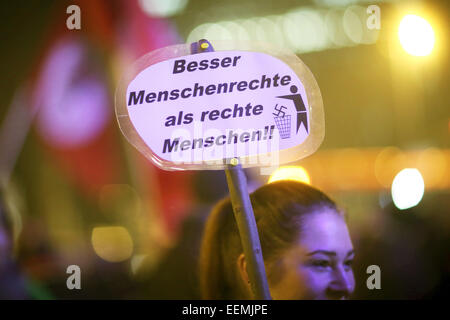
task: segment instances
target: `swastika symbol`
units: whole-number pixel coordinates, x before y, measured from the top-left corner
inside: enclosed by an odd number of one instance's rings
[[[281,106],[277,108],[278,104],[276,104],[274,108],[274,109],[279,112],[277,113],[273,113],[274,116],[279,117],[284,117],[285,115],[285,111],[284,113],[283,109],[288,109],[284,106]]]

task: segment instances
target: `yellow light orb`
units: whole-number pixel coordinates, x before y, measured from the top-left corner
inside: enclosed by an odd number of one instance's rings
[[[429,23],[423,18],[415,15],[414,15],[407,15],[401,20],[398,32],[399,39],[402,46],[406,52],[414,56],[425,56],[430,54],[434,46],[435,40],[435,35],[433,29]]]
[[[110,262],[119,262],[124,261],[130,258],[133,252],[133,241],[127,229],[120,226],[107,226],[103,227],[95,227],[92,232],[92,236],[91,240],[93,248],[96,254],[104,260]]]
[[[310,184],[310,178],[308,173],[303,167],[299,166],[284,166],[286,167],[281,167],[276,170],[275,171],[271,176],[269,179],[268,183],[271,183],[276,181],[285,180],[292,180],[302,182],[308,184]]]

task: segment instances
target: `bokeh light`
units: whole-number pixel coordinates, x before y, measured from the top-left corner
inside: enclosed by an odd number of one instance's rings
[[[145,260],[148,256],[149,255],[143,254],[135,254],[131,259],[131,271],[135,274],[137,273],[139,269],[142,265]]]
[[[367,172],[368,160],[365,154],[356,148],[344,148],[335,152],[328,166],[330,171],[329,178],[332,183],[339,186],[342,190],[350,190],[361,186],[366,179],[365,172]]]
[[[250,38],[247,31],[243,28],[241,24],[236,21],[226,21],[219,24],[233,35],[233,39],[236,40],[245,41],[250,40]]]
[[[416,206],[420,202],[423,196],[424,192],[424,182],[423,178],[421,174],[418,169],[412,168],[407,168],[400,171],[396,176],[393,181],[391,190],[392,196],[393,201],[396,207],[401,210],[407,209]]]
[[[342,10],[336,10],[330,9],[325,13],[324,21],[328,37],[330,41],[330,46],[335,47],[341,47],[350,46],[354,44],[348,37],[344,29],[343,16],[345,12]]]
[[[303,167],[299,166],[285,166],[277,169],[270,177],[268,183],[271,183],[276,181],[285,180],[292,180],[310,184],[310,178],[308,172]]]
[[[346,33],[350,40],[357,44],[362,43],[365,28],[367,29],[365,25],[358,15],[360,7],[353,6],[346,9],[344,13],[343,19],[343,23],[344,29]]]
[[[394,147],[386,147],[380,151],[376,157],[374,165],[374,173],[377,180],[380,185],[385,188],[390,188],[393,180],[396,174],[400,170],[406,166],[407,159],[407,155],[403,151],[398,148]]]
[[[201,39],[205,38],[205,34],[206,32],[212,24],[208,23],[204,24],[202,24],[194,28],[190,33],[187,38],[186,42],[189,43],[195,42]]]
[[[213,41],[216,40],[233,40],[233,36],[229,30],[220,24],[218,23],[212,23],[206,31],[204,36],[203,38]]]
[[[425,184],[427,188],[434,188],[439,187],[440,184],[445,183],[445,179],[449,177],[447,159],[445,153],[440,150],[436,148],[429,148],[419,153],[420,154],[417,161],[417,167],[423,175]]]
[[[94,69],[86,73],[80,71],[88,68],[88,61],[94,57],[88,54],[86,44],[74,39],[68,38],[60,41],[52,48],[43,68],[42,74],[39,78],[35,104],[39,111],[37,119],[38,130],[43,139],[51,145],[61,148],[72,148],[86,145],[91,142],[103,132],[107,125],[110,114],[109,108],[110,104],[107,87],[104,82],[103,76],[99,71]]]
[[[188,0],[139,0],[139,3],[143,11],[147,13],[148,15],[158,17],[169,17],[179,13],[183,11],[188,3]]]
[[[429,23],[423,18],[415,15],[414,15],[407,15],[401,20],[398,32],[399,39],[402,46],[406,52],[414,56],[425,56],[430,54],[434,46],[435,40],[435,35],[433,29]]]
[[[93,248],[96,254],[105,261],[112,262],[119,262],[124,261],[130,258],[133,252],[133,241],[127,229],[120,226],[108,226],[104,227],[95,227],[92,232],[92,237],[91,239]]]
[[[266,42],[285,47],[297,53],[302,53],[326,50],[326,49],[353,46],[360,44],[372,44],[377,41],[379,30],[368,30],[365,26],[367,16],[366,9],[361,6],[352,6],[346,9],[320,8],[305,7],[301,6],[290,10],[284,14],[249,18],[232,21],[224,21],[202,24],[194,28],[187,37],[188,43],[204,38],[212,40],[221,40]]]

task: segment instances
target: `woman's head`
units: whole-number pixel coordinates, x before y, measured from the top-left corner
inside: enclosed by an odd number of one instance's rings
[[[250,195],[257,225],[271,294],[274,299],[309,299],[346,298],[354,289],[354,279],[351,267],[353,256],[353,248],[343,216],[332,200],[319,190],[301,183],[290,181],[282,181],[263,186]],[[236,223],[234,217],[230,200],[226,198],[216,206],[208,219],[203,240],[200,261],[200,275],[203,297],[209,299],[242,299],[251,298],[247,277],[245,260]]]

